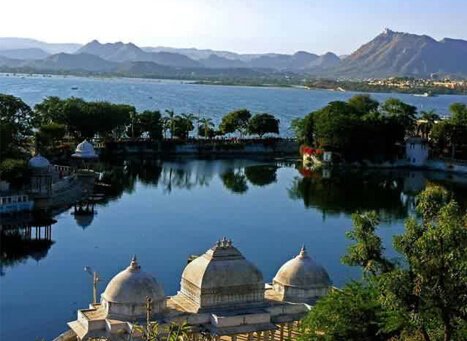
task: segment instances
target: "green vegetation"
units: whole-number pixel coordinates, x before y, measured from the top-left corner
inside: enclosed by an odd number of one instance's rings
[[[431,130],[431,136],[433,143],[439,154],[448,156],[455,159],[467,159],[467,104],[455,103],[450,106],[451,116],[449,119],[443,120],[433,126]]]
[[[36,125],[34,114],[30,107],[20,99],[10,95],[0,94],[0,159],[3,160],[8,157],[14,157],[25,152],[31,142],[33,135],[33,129]]]
[[[411,135],[414,129],[416,120],[416,108],[404,103],[397,99],[391,98],[380,104],[368,95],[356,95],[347,102],[339,101],[330,102],[327,106],[309,114],[302,119],[295,119],[292,123],[292,127],[299,141],[308,145],[337,152],[346,160],[350,161],[366,159],[375,160],[393,159],[397,154],[396,144],[402,144],[406,136]]]
[[[417,134],[428,139],[439,155],[443,154],[446,149],[451,150],[451,158],[467,159],[466,151],[467,139],[467,110],[465,104],[455,103],[451,105],[450,110],[452,114],[451,118],[442,121],[434,111],[417,113],[416,107],[412,106],[394,98],[389,98],[384,103],[379,103],[368,95],[356,95],[346,102],[340,101],[331,102],[326,106],[307,115],[303,118],[293,120],[291,126],[298,141],[307,145],[333,151],[345,161],[360,161],[365,159],[375,161],[394,160],[401,156],[402,151],[401,147],[406,138]]]
[[[246,109],[240,109],[227,114],[223,117],[219,127],[220,131],[224,134],[232,133],[237,132],[241,135],[246,133],[248,127],[248,123],[251,117],[251,113]]]
[[[333,291],[327,296],[320,300],[303,321],[301,340],[376,340],[461,340],[467,334],[467,255],[465,251],[467,244],[467,215],[443,188],[434,186],[428,188],[418,196],[417,211],[420,216],[407,219],[405,232],[401,235],[394,237],[394,247],[401,257],[397,260],[389,259],[385,256],[381,240],[376,232],[380,217],[375,212],[355,213],[353,217],[353,230],[347,234],[353,242],[342,262],[363,268],[364,277],[361,283],[351,283],[345,286],[342,291]]]
[[[279,134],[279,120],[272,115],[266,113],[254,115],[249,121],[247,130],[251,134],[257,134],[261,138],[266,134],[270,133]]]

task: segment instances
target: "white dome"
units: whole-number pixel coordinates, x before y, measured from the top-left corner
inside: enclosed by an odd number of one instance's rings
[[[47,168],[51,165],[50,164],[49,160],[39,154],[37,154],[37,155],[31,158],[28,162],[28,166],[31,168]]]
[[[284,295],[284,300],[293,301],[305,301],[310,298],[317,297],[324,295],[331,286],[331,281],[328,274],[324,268],[309,257],[305,247],[302,247],[298,255],[284,264],[279,270],[273,280],[273,286],[276,291],[278,291]]]
[[[97,158],[97,155],[92,144],[86,140],[84,140],[84,141],[77,145],[76,149],[74,154],[72,154],[73,157],[82,158]]]
[[[144,317],[146,313],[146,306],[147,298],[152,299],[153,309],[153,313],[158,313],[165,308],[165,295],[163,290],[154,277],[147,273],[142,271],[136,260],[135,256],[129,266],[111,279],[104,292],[101,296],[103,304],[109,315],[122,318],[133,319]]]
[[[240,253],[238,249],[233,246],[231,241],[224,238],[214,246],[201,256],[196,258],[187,265],[182,273],[181,288],[180,292],[186,297],[190,299],[199,309],[221,306],[231,306],[237,304],[247,305],[261,303],[264,299],[264,284],[263,277],[260,271]]]

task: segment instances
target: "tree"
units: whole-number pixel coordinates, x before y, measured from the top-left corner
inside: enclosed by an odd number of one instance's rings
[[[459,151],[460,153],[460,158],[464,158],[466,154],[467,136],[467,106],[460,103],[455,103],[450,106],[450,110],[452,114],[450,118],[439,122],[433,126],[431,135],[434,145],[441,149],[450,148],[451,152],[451,158],[456,158]]]
[[[383,321],[382,310],[382,304],[378,301],[379,295],[376,287],[368,283],[351,282],[345,286],[342,290],[331,290],[328,295],[318,300],[309,313],[302,322],[301,327],[301,334],[298,341],[332,341],[336,340],[357,341],[385,341],[389,339],[389,334],[380,331],[380,325]]]
[[[240,110],[233,111],[225,115],[222,119],[219,128],[221,132],[225,134],[237,132],[241,135],[245,132],[248,127],[248,122],[251,117],[251,113],[246,109],[238,109]]]
[[[279,134],[279,120],[272,115],[265,113],[261,114],[256,114],[249,120],[247,130],[248,128],[248,133],[253,134],[257,134],[261,139],[265,134],[272,133]]]
[[[321,147],[338,150],[343,150],[351,147],[352,136],[358,119],[355,113],[355,109],[345,102],[337,101],[329,103],[327,106],[313,113],[313,120],[315,144]]]
[[[420,118],[421,122],[419,124],[418,128],[419,132],[423,138],[428,139],[429,136],[436,122],[440,120],[440,116],[437,114],[435,110],[431,110],[427,111],[422,111],[421,114]]]
[[[33,135],[33,129],[37,124],[34,114],[29,106],[20,99],[10,95],[0,94],[0,159],[3,160],[6,156],[17,157],[18,153],[26,152],[26,150],[30,142]]]
[[[41,125],[53,122],[62,124],[66,122],[63,113],[63,107],[64,101],[59,98],[60,97],[54,96],[50,96],[45,98],[42,102],[35,105],[34,110],[40,121]]]
[[[356,265],[361,266],[365,271],[374,275],[392,270],[393,265],[385,259],[383,254],[384,250],[380,237],[375,234],[376,228],[379,223],[379,219],[377,213],[373,211],[364,214],[356,213],[352,215],[353,225],[353,229],[346,234],[348,238],[355,241],[355,243],[349,246],[346,256],[343,257],[343,263],[354,266]]]
[[[201,136],[206,138],[210,138],[214,136],[214,124],[211,118],[209,118],[203,117],[205,118],[200,118],[198,121],[198,136]]]
[[[135,125],[135,131],[137,131],[136,136],[140,136],[143,134],[147,134],[151,139],[156,140],[160,140],[162,137],[162,129],[163,131],[161,115],[159,111],[151,111],[147,110],[137,115],[136,114]]]
[[[451,113],[451,119],[454,124],[459,125],[467,125],[467,105],[463,103],[454,103],[450,105],[449,110]]]
[[[406,136],[411,135],[414,131],[415,126],[416,122],[416,107],[405,103],[398,99],[392,98],[388,98],[381,106],[381,113],[390,120],[394,122],[394,128],[398,128],[398,140],[402,142]]]
[[[170,132],[171,136],[171,139],[173,139],[174,135],[175,128],[175,124],[176,116],[174,111],[172,110],[165,110],[166,115],[167,115],[164,119],[166,123],[166,126]]]
[[[66,133],[66,126],[60,123],[50,122],[51,123],[44,124],[40,127],[36,134],[36,139],[39,146],[44,147],[50,147],[54,148],[59,141],[63,139]]]
[[[186,127],[186,135],[185,133],[186,138],[188,138],[191,131],[194,130],[194,124],[197,120],[198,119],[196,115],[192,114],[182,114],[181,117],[183,118],[185,127]]]
[[[358,114],[363,115],[371,113],[372,113],[377,111],[379,106],[379,102],[371,98],[371,96],[366,94],[360,94],[352,97],[348,100],[348,104],[355,109]]]
[[[182,139],[187,139],[189,135],[189,132],[193,130],[194,128],[192,118],[187,115],[177,115],[171,123],[171,135],[179,138]]]
[[[466,214],[460,210],[458,205],[440,187],[426,189],[418,198],[417,210],[421,216],[421,221],[410,217],[406,222],[406,231],[394,239],[394,248],[403,256],[403,261],[397,263],[387,260],[384,256],[374,228],[377,222],[373,221],[362,230],[362,224],[356,223],[350,237],[356,242],[344,260],[348,263],[362,265],[369,279],[376,284],[381,294],[381,300],[387,313],[383,330],[388,331],[404,331],[410,334],[420,335],[427,341],[434,339],[433,335],[442,334],[445,341],[458,339],[466,329],[467,317],[467,273],[466,269],[467,257],[465,250],[467,243]]]
[[[295,137],[300,144],[304,144],[312,146],[314,142],[314,127],[313,116],[312,118],[313,113],[311,113],[302,118],[296,118],[291,121],[291,128],[294,132]]]

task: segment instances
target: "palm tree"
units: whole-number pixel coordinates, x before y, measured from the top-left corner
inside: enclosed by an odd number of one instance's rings
[[[197,116],[193,114],[189,113],[191,114],[182,114],[181,116],[184,121],[185,119],[186,125],[186,138],[190,137],[189,136],[189,132],[194,129],[194,125],[193,123],[197,120]]]
[[[214,124],[211,118],[209,118],[203,117],[198,120],[198,135],[203,136],[206,138],[207,138],[209,134],[209,130],[213,128],[214,126]],[[203,135],[199,133],[201,129],[203,131]]]
[[[421,121],[417,130],[421,133],[422,137],[428,139],[428,137],[432,129],[436,122],[436,121],[440,120],[440,116],[437,114],[435,110],[430,110],[428,111],[423,111],[421,112],[420,121]]]
[[[168,124],[171,136],[171,139],[173,139],[174,133],[174,129],[176,116],[174,111],[172,110],[165,110],[165,113],[168,115],[164,118]]]

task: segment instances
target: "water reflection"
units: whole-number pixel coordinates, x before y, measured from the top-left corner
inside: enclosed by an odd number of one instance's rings
[[[76,206],[65,214],[72,214],[76,225],[88,233],[95,221],[95,213],[101,208],[121,199],[124,194],[135,194],[137,186],[158,189],[160,195],[172,195],[176,191],[194,192],[201,189],[210,187],[214,190],[221,188],[234,195],[243,195],[241,200],[259,200],[254,196],[247,196],[255,187],[257,192],[270,187],[281,201],[301,201],[306,209],[320,210],[324,218],[328,216],[349,215],[359,210],[376,210],[385,222],[400,221],[413,211],[415,196],[426,187],[429,182],[440,183],[455,193],[456,197],[465,208],[467,197],[466,177],[439,173],[415,171],[375,170],[332,171],[324,170],[315,171],[300,169],[294,162],[254,160],[212,160],[184,159],[168,160],[130,159],[111,163],[100,163],[96,167],[101,176],[95,186],[92,210],[85,212],[86,206]],[[51,216],[23,216],[7,219],[1,218],[1,273],[7,267],[13,267],[31,258],[39,260],[47,256],[48,251],[54,243],[50,227],[54,222]],[[181,194],[180,200],[185,200],[185,194]],[[150,219],[152,212],[143,219]],[[158,195],[155,191],[152,195]]]
[[[0,230],[0,275],[4,277],[6,268],[14,267],[21,263],[25,262],[29,259],[33,259],[38,262],[47,256],[49,250],[54,243],[52,239],[52,226],[57,221],[45,214],[38,213],[34,214],[21,214],[1,217]]]
[[[295,177],[288,191],[290,199],[297,200],[302,200],[306,208],[313,208],[321,210],[324,218],[328,216],[335,216],[343,213],[349,215],[357,211],[364,211],[373,210],[378,212],[382,220],[388,222],[403,219],[414,212],[416,196],[430,183],[435,183],[443,185],[452,191],[457,199],[462,201],[466,198],[461,194],[467,181],[466,177],[440,173],[404,170],[364,170],[360,169],[348,170],[338,170],[320,169],[316,170],[306,169],[300,169],[301,175]]]

